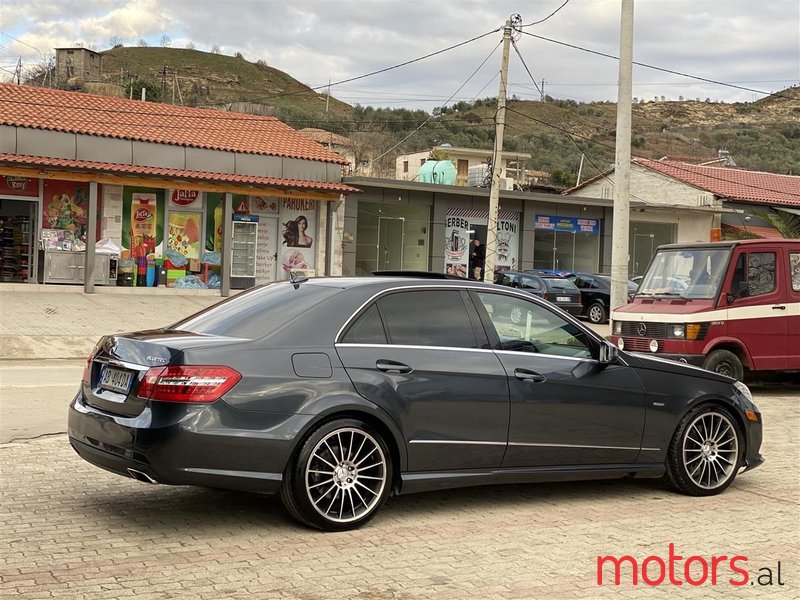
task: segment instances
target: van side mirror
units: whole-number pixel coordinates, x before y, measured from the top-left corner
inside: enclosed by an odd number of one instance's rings
[[[598,362],[602,365],[608,365],[616,363],[618,361],[619,351],[617,347],[606,341],[604,341],[599,348]]]

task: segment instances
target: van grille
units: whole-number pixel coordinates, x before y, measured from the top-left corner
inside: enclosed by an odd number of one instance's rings
[[[645,339],[648,341],[652,339],[663,339],[667,337],[667,323],[643,322],[637,322],[623,321],[621,325],[622,331],[622,336],[626,338],[626,345],[629,337]],[[644,334],[642,335],[639,329],[643,324],[644,328]]]

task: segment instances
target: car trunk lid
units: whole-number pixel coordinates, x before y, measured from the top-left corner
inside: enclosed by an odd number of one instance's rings
[[[89,357],[82,384],[82,391],[87,404],[110,413],[132,417],[140,415],[150,401],[137,395],[148,370],[154,367],[164,367],[181,362],[181,356],[184,350],[203,346],[228,344],[243,341],[239,338],[235,338],[198,334],[183,331],[165,330],[151,330],[102,337]]]

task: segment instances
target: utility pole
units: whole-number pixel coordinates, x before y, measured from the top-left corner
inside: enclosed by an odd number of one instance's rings
[[[328,90],[327,88],[326,105],[326,115],[328,112],[330,96],[330,91],[331,81],[329,78]]]
[[[503,141],[506,111],[507,81],[510,45],[512,33],[512,20],[507,20],[504,27],[503,40],[503,49],[500,78],[492,168],[492,175],[489,202],[489,209],[483,280],[492,284],[494,280],[495,261],[497,246],[497,229],[499,209],[500,175],[503,162]]]
[[[614,195],[611,269],[611,311],[627,303],[627,290],[629,251],[631,132],[632,64],[633,32],[633,0],[622,0],[621,19],[616,141],[616,151]]]
[[[541,102],[545,102],[545,97],[546,99],[545,92],[545,79],[543,78],[541,82]]]

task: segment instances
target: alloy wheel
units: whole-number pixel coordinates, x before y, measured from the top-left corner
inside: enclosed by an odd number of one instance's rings
[[[694,484],[706,490],[713,490],[723,485],[735,474],[739,454],[738,433],[734,425],[727,416],[718,412],[710,411],[699,415],[691,422],[683,438],[682,451],[683,462],[686,472]]]
[[[387,480],[387,458],[378,441],[368,433],[356,428],[340,428],[326,435],[314,448],[306,464],[304,481],[307,495],[314,509],[327,520],[338,523],[347,523],[360,519],[374,510],[380,503]]]

